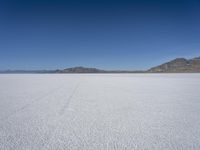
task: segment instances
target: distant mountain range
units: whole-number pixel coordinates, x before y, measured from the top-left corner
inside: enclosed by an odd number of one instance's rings
[[[152,68],[148,70],[142,71],[123,70],[103,70],[95,68],[79,67],[74,67],[65,69],[49,70],[10,70],[0,71],[0,73],[39,73],[43,74],[48,73],[200,73],[200,57],[195,57],[197,58],[189,59],[181,58],[177,58],[171,61],[160,65]]]
[[[103,70],[95,68],[91,68],[81,67],[82,66],[78,67],[69,68],[61,70],[57,70],[56,73],[130,73],[145,72],[143,71],[132,71],[116,70]]]
[[[169,62],[163,64],[156,67],[154,67],[148,70],[147,72],[154,73],[193,73],[200,72],[200,57],[197,57],[192,59],[178,58],[173,60]]]

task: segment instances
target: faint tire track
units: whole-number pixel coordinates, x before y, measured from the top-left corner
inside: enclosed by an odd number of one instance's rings
[[[59,117],[56,122],[51,132],[47,138],[46,137],[45,143],[43,143],[40,149],[43,149],[47,144],[48,146],[48,144],[50,140],[53,136],[55,132],[58,128],[58,126],[59,128],[58,123],[68,107],[69,107],[69,105],[73,97],[77,91],[80,85],[80,80],[74,88],[72,92],[68,98],[67,97],[67,101],[64,105],[60,110],[58,113],[59,115]]]
[[[60,116],[62,116],[67,108],[68,108],[69,105],[71,100],[79,87],[80,83],[80,81],[75,87],[73,91],[72,92],[72,93],[69,97],[67,101],[61,109],[59,113]]]

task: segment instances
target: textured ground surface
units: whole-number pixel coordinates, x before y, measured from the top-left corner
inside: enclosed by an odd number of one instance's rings
[[[70,150],[144,150],[169,150],[200,150],[200,74],[132,74],[122,74],[108,75],[104,74],[78,75],[0,75],[0,150],[57,150],[61,149]]]

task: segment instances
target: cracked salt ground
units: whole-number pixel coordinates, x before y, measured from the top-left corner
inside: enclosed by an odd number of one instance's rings
[[[175,150],[173,149],[183,150],[187,149],[200,150],[200,74],[81,74],[75,75],[0,75],[0,149],[7,150],[25,150],[29,149],[34,150],[47,150],[68,149],[72,150],[79,149],[89,150],[97,149],[112,150],[153,149],[157,150],[168,149]]]

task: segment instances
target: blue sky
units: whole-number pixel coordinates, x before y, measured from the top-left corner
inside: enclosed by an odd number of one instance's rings
[[[93,0],[73,0],[69,1],[59,0],[0,0],[0,70],[9,69],[59,69],[75,66],[80,66],[95,67],[105,69],[146,69],[177,57],[182,57],[191,58],[200,55],[200,2],[195,0],[170,0],[166,1],[162,0],[134,0],[130,1],[126,0],[109,0],[105,1]]]

